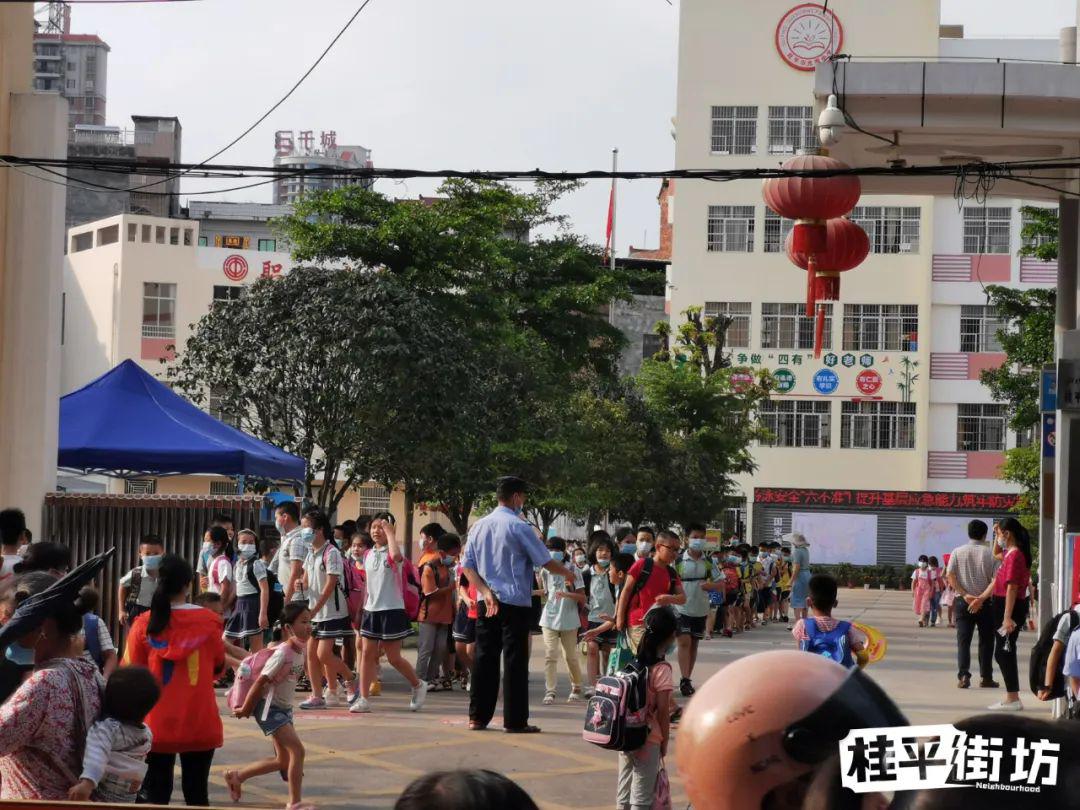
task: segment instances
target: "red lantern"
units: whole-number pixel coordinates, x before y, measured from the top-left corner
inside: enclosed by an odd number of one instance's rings
[[[786,242],[786,252],[791,263],[808,271],[807,308],[807,317],[813,317],[816,302],[839,300],[840,290],[840,273],[848,271],[860,265],[870,252],[869,237],[861,227],[847,218],[840,217],[831,219],[826,223],[827,247],[823,252],[799,252],[794,249],[794,233],[790,234]],[[824,324],[824,306],[820,304],[817,308],[817,322],[815,332],[815,357],[820,356]]]
[[[792,234],[796,251],[802,253],[819,253],[825,250],[827,239],[825,222],[850,212],[858,202],[861,194],[861,181],[856,175],[839,175],[830,177],[792,177],[770,178],[763,182],[763,197],[770,208],[780,215],[797,221]],[[823,171],[850,169],[845,163],[829,156],[816,154],[794,156],[783,163],[782,168],[786,170]]]

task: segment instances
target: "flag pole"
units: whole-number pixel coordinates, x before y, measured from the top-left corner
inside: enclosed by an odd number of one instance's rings
[[[610,239],[610,268],[613,273],[616,266],[616,209],[617,207],[616,178],[612,177],[610,228],[611,232]],[[618,170],[618,147],[613,150],[612,170],[615,174]]]

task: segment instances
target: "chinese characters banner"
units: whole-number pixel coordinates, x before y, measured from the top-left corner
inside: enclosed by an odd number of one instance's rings
[[[842,489],[756,488],[754,494],[755,503],[768,505],[858,507],[899,511],[915,509],[936,511],[977,510],[988,512],[1007,512],[1012,510],[1018,502],[1018,496],[1010,494],[945,493],[941,492],[849,490]]]

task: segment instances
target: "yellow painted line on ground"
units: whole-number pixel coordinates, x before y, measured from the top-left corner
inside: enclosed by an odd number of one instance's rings
[[[474,740],[478,743],[491,743],[545,754],[565,759],[570,759],[582,764],[587,763],[600,767],[615,767],[615,760],[608,760],[593,756],[574,750],[562,750],[529,740],[522,739],[526,735],[506,735],[502,733],[460,731],[454,730],[455,734],[464,739]]]

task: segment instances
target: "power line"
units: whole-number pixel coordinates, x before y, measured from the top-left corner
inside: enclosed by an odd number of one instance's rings
[[[223,147],[195,166],[197,168],[208,163],[233,147],[261,124],[286,101],[291,97],[294,93],[314,71],[348,30],[372,0],[364,0],[345,24],[338,32],[314,62],[292,87],[259,118],[239,135]],[[177,176],[138,187],[140,189],[160,185],[183,176],[189,172],[182,172]]]

